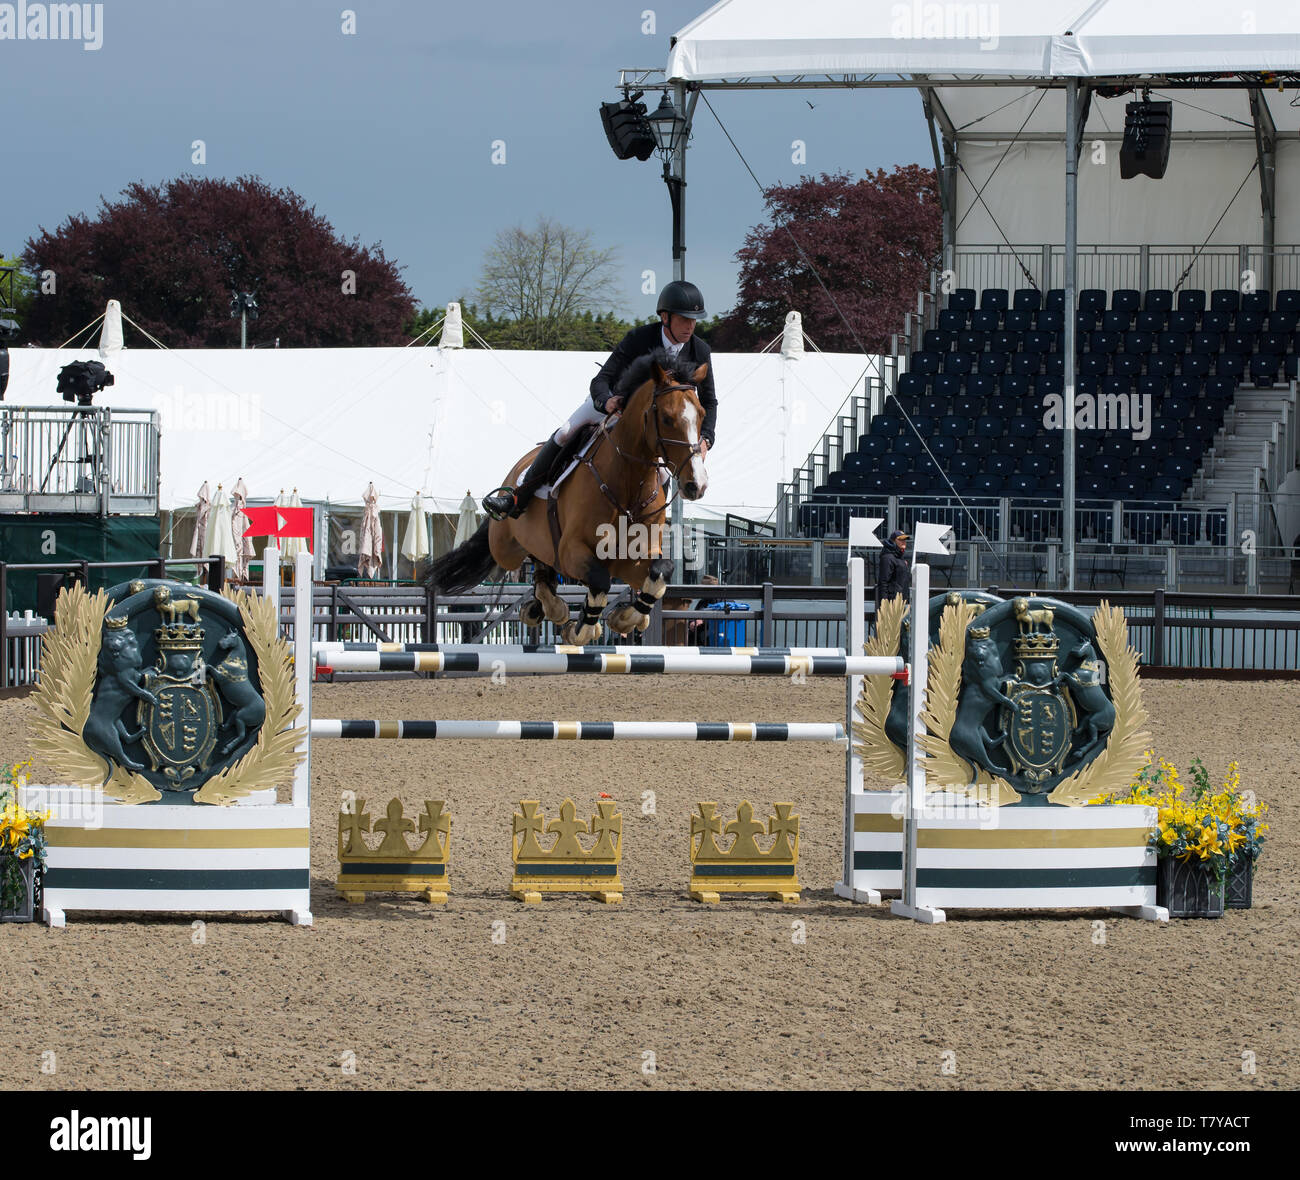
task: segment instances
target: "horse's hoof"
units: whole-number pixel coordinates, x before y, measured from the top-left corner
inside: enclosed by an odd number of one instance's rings
[[[533,628],[540,627],[545,617],[543,606],[537,598],[532,598],[520,609],[520,620],[526,627]]]

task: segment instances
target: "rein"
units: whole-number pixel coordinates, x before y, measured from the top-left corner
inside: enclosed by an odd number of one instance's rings
[[[664,439],[654,419],[655,450],[659,458],[650,461],[628,453],[615,442],[608,417],[601,423],[599,440],[582,462],[591,472],[602,493],[620,515],[626,517],[629,523],[639,523],[667,508],[680,492],[680,473],[685,464],[702,451],[700,443],[691,444],[682,440]],[[648,512],[644,511],[660,494],[660,482],[657,475],[653,478],[651,493],[631,508],[624,506],[605,482],[595,465],[595,459],[607,439],[619,458],[657,472],[662,466],[670,471],[670,480],[678,486],[666,497],[663,506]],[[654,389],[643,417],[643,436],[648,437],[656,401],[662,393],[677,391],[696,391],[695,385],[673,384]],[[675,467],[665,449],[669,445],[689,448],[681,461]]]

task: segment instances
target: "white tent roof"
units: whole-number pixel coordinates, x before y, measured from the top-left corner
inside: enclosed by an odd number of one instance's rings
[[[356,505],[372,479],[381,493],[383,509],[406,508],[417,490],[431,495],[430,510],[456,513],[467,489],[480,497],[498,485],[518,457],[551,432],[576,409],[605,353],[456,350],[411,348],[255,350],[122,350],[108,362],[116,384],[97,396],[96,405],[159,410],[161,416],[161,508],[191,507],[201,482],[231,484],[242,475],[256,500],[295,485],[304,499]],[[779,355],[715,354],[719,403],[717,448],[708,457],[710,485],[704,500],[686,506],[689,518],[709,518],[732,512],[763,520],[775,505],[777,483],[788,478],[832,423],[848,394],[861,391],[868,357],[811,353],[785,364]],[[6,405],[61,405],[55,392],[58,370],[70,361],[94,359],[94,351],[13,349]]]
[[[989,3],[943,4],[922,0],[895,2],[852,0],[805,0],[796,7],[783,0],[723,0],[678,32],[668,62],[669,79],[700,81],[762,76],[918,74],[992,82],[1000,78],[1098,77],[1169,72],[1205,74],[1300,70],[1300,34],[1296,27],[1294,0],[1252,0],[1248,14],[1239,6],[1212,0],[1005,0]]]

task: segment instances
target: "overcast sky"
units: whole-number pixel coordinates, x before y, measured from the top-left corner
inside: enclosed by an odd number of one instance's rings
[[[133,180],[158,183],[187,172],[220,178],[252,173],[298,192],[344,236],[382,245],[423,305],[436,305],[473,292],[484,252],[499,229],[547,215],[593,233],[597,245],[619,249],[623,315],[652,314],[654,297],[640,294],[643,269],[671,278],[671,212],[658,162],[617,161],[602,134],[597,105],[615,97],[619,68],[665,65],[671,35],[708,7],[702,0],[575,0],[450,3],[428,0],[105,0],[96,50],[68,41],[0,40],[7,113],[0,249],[13,253],[42,226],[53,229],[72,213],[91,213]],[[711,93],[712,103],[764,185],[837,169],[862,170],[931,160],[919,96],[913,91]],[[763,214],[761,197],[702,100],[687,161],[687,275],[703,287],[710,312],[728,309],[736,291],[735,252]],[[192,141],[204,140],[206,165],[191,164]],[[792,163],[792,141],[806,143],[806,163]],[[505,142],[505,165],[491,162],[496,139]],[[343,33],[344,9],[355,11],[355,34]]]

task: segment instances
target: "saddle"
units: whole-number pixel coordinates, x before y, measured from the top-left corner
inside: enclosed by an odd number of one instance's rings
[[[598,424],[589,424],[580,427],[562,447],[555,461],[547,473],[545,484],[540,487],[535,494],[539,498],[546,498],[555,492],[583,458],[588,455],[597,438],[600,428]]]

